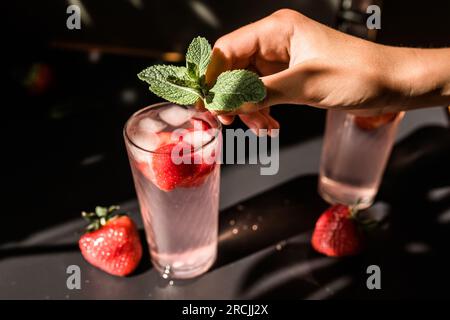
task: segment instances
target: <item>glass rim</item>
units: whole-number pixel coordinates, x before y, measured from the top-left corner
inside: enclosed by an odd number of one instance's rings
[[[190,108],[188,107],[196,108],[192,105],[181,105],[174,103],[166,101],[167,102],[161,102],[150,105],[136,111],[129,117],[125,124],[123,128],[123,135],[125,139],[129,144],[138,149],[147,153],[154,154],[168,154],[171,152],[156,152],[142,147],[136,144],[131,138],[128,134],[127,129],[129,125],[131,120],[137,117],[138,115],[147,111],[150,109],[154,109],[163,107],[166,105],[174,105],[179,106],[185,108]],[[201,149],[206,147],[218,138],[222,128],[222,124],[221,123],[216,115],[211,114],[215,120],[217,124],[216,132],[210,140],[198,147],[193,150],[190,150],[189,154],[194,153]]]

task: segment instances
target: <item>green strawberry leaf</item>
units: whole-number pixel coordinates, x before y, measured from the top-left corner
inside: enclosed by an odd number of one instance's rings
[[[220,74],[214,86],[210,89],[206,99],[206,108],[210,110],[231,111],[236,109],[246,102],[251,102],[256,103],[262,101],[266,95],[266,91],[263,83],[259,78],[257,74],[246,70],[232,70]]]
[[[87,220],[90,224],[86,227],[86,231],[91,232],[99,229],[103,226],[107,224],[107,222],[125,214],[115,212],[121,208],[119,206],[113,205],[114,206],[104,207],[99,206],[95,207],[95,212],[88,212],[82,211],[82,217]]]
[[[138,74],[138,78],[148,83],[150,91],[151,91],[158,96],[171,102],[183,105],[187,105],[195,103],[200,98],[202,98],[201,92],[195,87],[191,87],[192,81],[188,82],[187,68],[167,65],[155,65],[145,69]]]
[[[104,207],[98,206],[96,207],[95,208],[95,212],[98,217],[106,217],[108,212],[108,209]]]
[[[205,38],[201,37],[197,37],[192,40],[189,46],[186,55],[186,65],[189,75],[192,79],[196,80],[200,78],[205,75],[208,66],[211,58],[211,46]]]

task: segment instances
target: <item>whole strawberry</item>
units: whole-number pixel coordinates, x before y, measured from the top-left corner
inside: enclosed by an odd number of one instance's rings
[[[337,257],[355,255],[361,252],[364,246],[364,239],[362,231],[356,218],[355,212],[348,206],[338,204],[332,206],[321,215],[316,223],[315,229],[313,233],[311,243],[314,249],[320,253],[328,256]]]
[[[79,246],[82,254],[85,259],[94,266],[110,274],[120,276],[125,276],[133,272],[138,265],[142,256],[142,247],[137,229],[133,221],[126,215],[117,215],[116,210],[120,208],[116,206],[112,206],[108,208],[102,207],[96,207],[95,212],[90,213],[82,212],[82,216],[90,222],[87,228],[87,232],[79,238]]]

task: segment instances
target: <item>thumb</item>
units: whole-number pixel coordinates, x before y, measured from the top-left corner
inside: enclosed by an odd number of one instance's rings
[[[308,81],[308,77],[312,75],[310,69],[309,71],[301,65],[297,65],[274,74],[260,78],[266,87],[266,98],[258,104],[258,109],[270,107],[270,106],[280,104],[306,104],[308,100],[306,96],[306,85],[311,81]]]
[[[255,102],[247,102],[243,104],[236,110],[228,114],[250,114],[277,104],[293,103],[297,103],[297,101],[301,100],[298,88],[299,77],[293,69],[286,69],[280,72],[268,76],[260,77],[266,89],[266,96],[262,101],[254,103]]]
[[[266,97],[260,102],[256,103],[248,102],[243,104],[236,111],[223,113],[228,115],[243,114],[248,114],[279,104],[310,104],[315,99],[309,99],[312,95],[311,91],[314,87],[313,83],[319,83],[317,77],[318,75],[322,74],[321,69],[304,64],[300,64],[274,74],[260,78],[266,89]]]

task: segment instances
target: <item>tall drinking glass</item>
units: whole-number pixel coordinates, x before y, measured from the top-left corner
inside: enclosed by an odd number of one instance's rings
[[[219,121],[208,112],[201,112],[192,107],[180,106],[169,103],[161,103],[144,108],[132,115],[125,125],[124,132],[125,142],[144,225],[153,265],[165,278],[189,278],[197,276],[207,271],[215,261],[218,237],[218,208],[220,173],[219,157],[221,149],[221,126]]]
[[[369,207],[373,202],[378,190],[385,167],[395,140],[396,131],[404,113],[388,113],[380,116],[368,117],[359,117],[344,111],[338,111],[334,110],[327,113],[326,127],[321,158],[318,190],[323,199],[330,203],[338,203],[355,206],[360,209]]]

